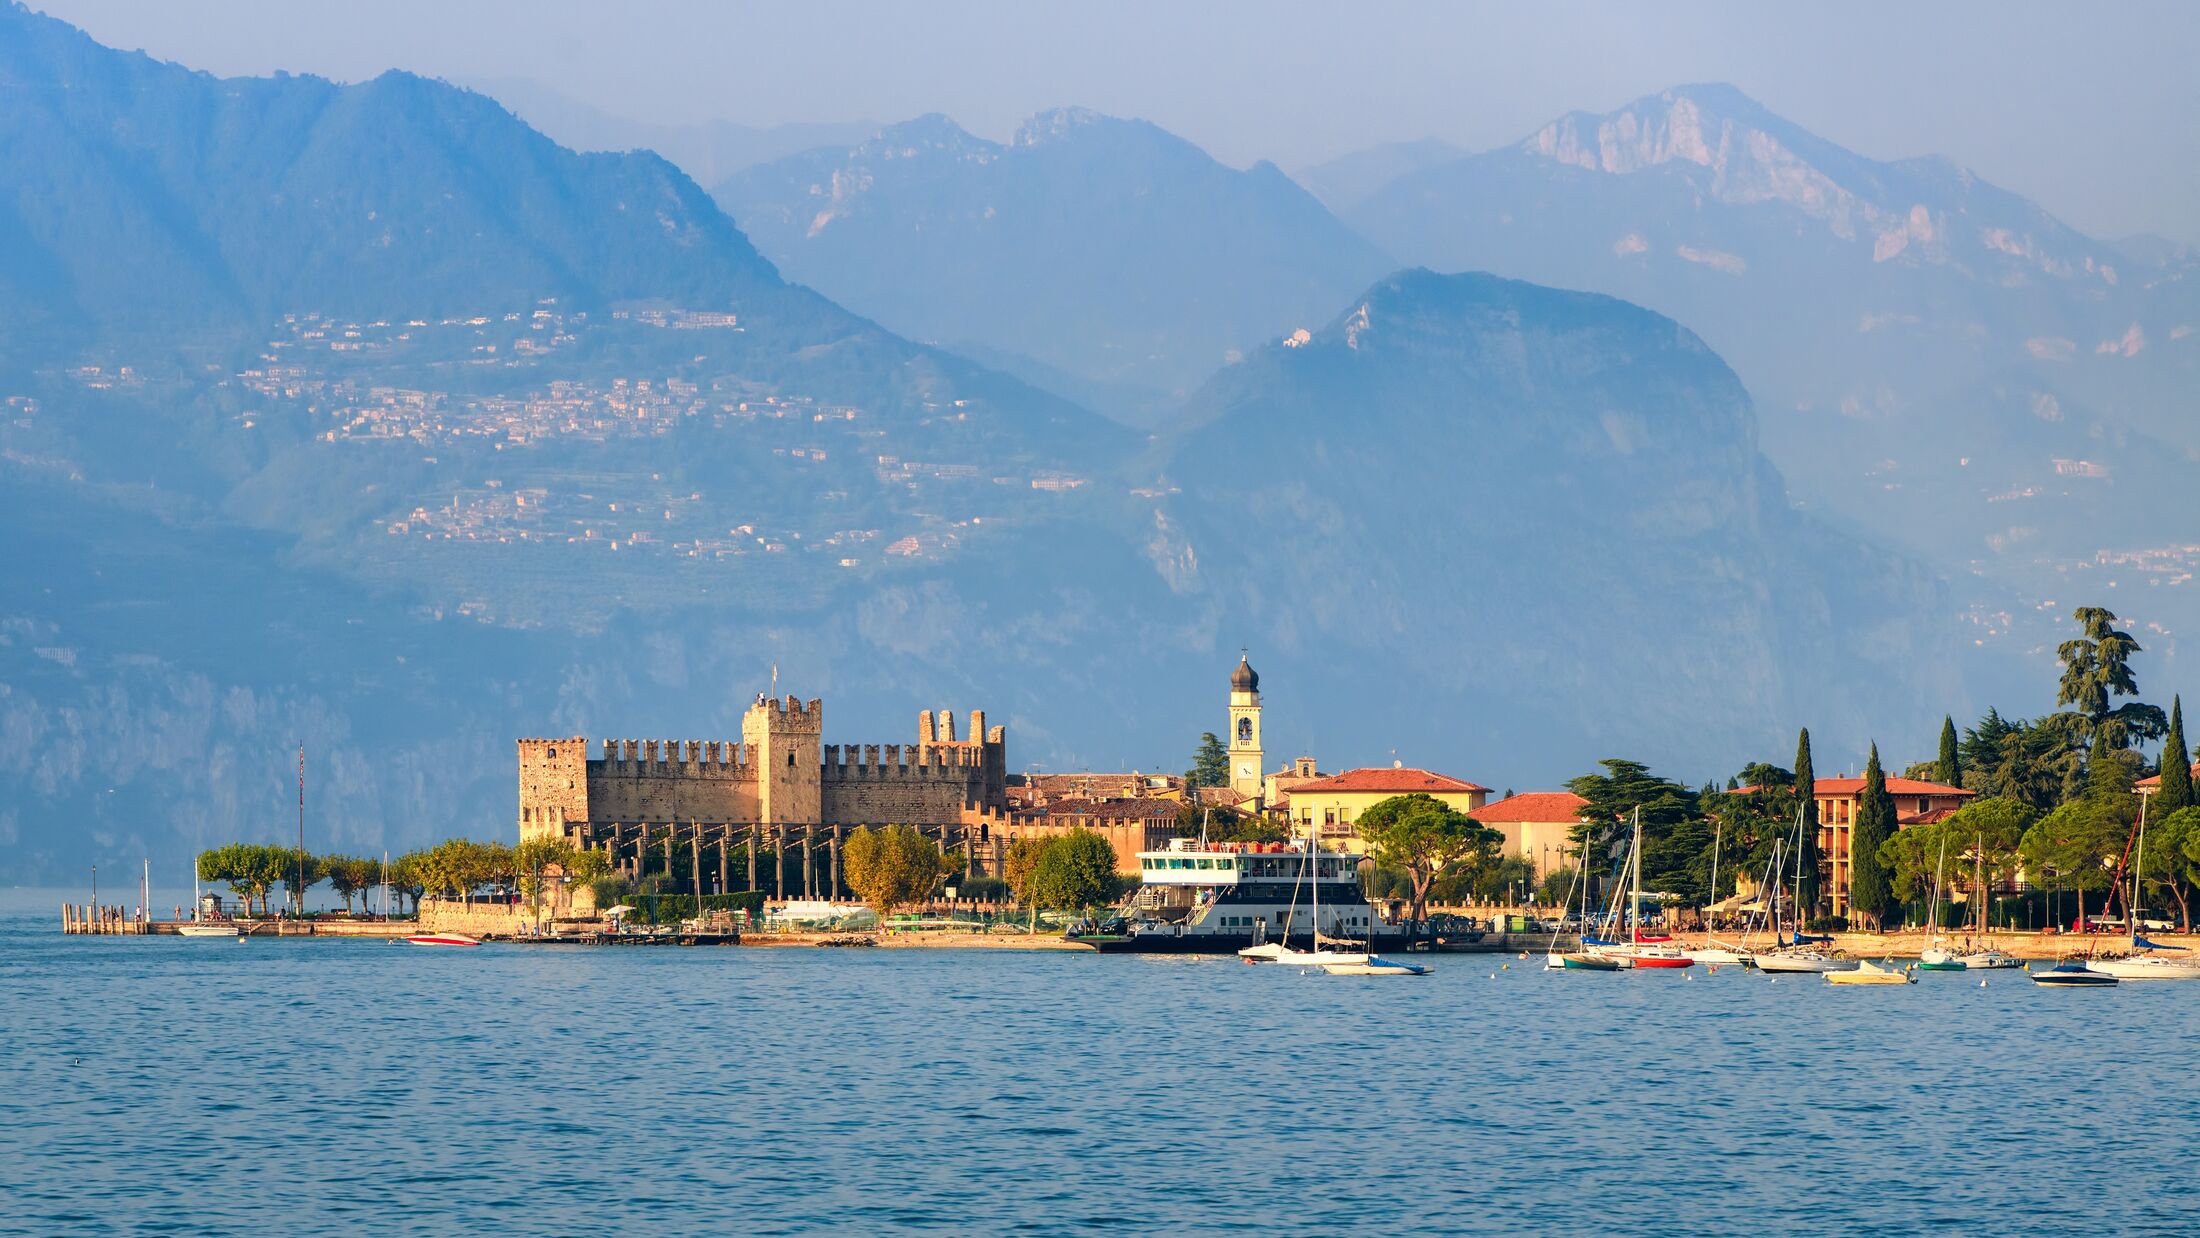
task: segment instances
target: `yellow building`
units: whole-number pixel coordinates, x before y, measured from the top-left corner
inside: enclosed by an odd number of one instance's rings
[[[1287,814],[1300,836],[1317,832],[1324,845],[1357,854],[1365,850],[1351,824],[1371,805],[1394,796],[1426,794],[1462,812],[1471,813],[1486,805],[1490,788],[1426,770],[1394,766],[1390,768],[1361,768],[1291,786]]]
[[[1571,866],[1573,832],[1580,824],[1588,801],[1577,795],[1565,792],[1524,792],[1489,804],[1471,814],[1479,823],[1504,834],[1503,855],[1528,860],[1539,878]]]

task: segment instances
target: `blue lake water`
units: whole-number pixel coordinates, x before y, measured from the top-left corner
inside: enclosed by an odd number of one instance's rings
[[[793,949],[429,950],[373,942],[62,938],[46,915],[0,919],[0,1233],[493,1232],[1384,1233],[2139,1233],[2200,1233],[2200,983],[2043,992],[2017,974],[1930,976],[1907,988],[1833,989],[1819,980],[1742,974],[1544,974],[1537,960],[1442,956],[1427,980],[1352,980],[1224,961],[994,952]]]

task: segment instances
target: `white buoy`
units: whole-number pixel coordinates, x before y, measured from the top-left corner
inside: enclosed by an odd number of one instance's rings
[[[1490,973],[1490,979],[1494,980],[1497,979],[1497,973]]]
[[[1980,981],[1979,987],[1983,988],[1987,986],[1988,982],[1984,977]]]

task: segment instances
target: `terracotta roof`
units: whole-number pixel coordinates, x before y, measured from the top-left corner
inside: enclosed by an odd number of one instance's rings
[[[1100,800],[1086,799],[1060,799],[1052,801],[1039,810],[1040,815],[1055,817],[1081,817],[1103,820],[1149,820],[1166,817],[1173,820],[1182,805],[1174,800],[1142,798]]]
[[[1570,791],[1520,793],[1468,813],[1479,822],[1573,823],[1578,821],[1588,801]]]
[[[1294,795],[1336,792],[1379,792],[1388,794],[1488,792],[1488,787],[1421,769],[1377,767],[1351,770],[1327,777],[1297,784],[1291,790]]]
[[[1976,792],[1935,782],[1892,776],[1885,778],[1886,790],[1892,795],[1913,796],[1940,796],[1973,797]],[[1815,779],[1815,794],[1819,796],[1844,796],[1861,794],[1866,784],[1866,778],[1860,777],[1823,777]],[[1732,793],[1740,794],[1757,790],[1754,786],[1736,788]]]
[[[1897,825],[1904,827],[1916,825],[1937,823],[1946,820],[1955,815],[1958,810],[1947,807],[1941,807],[1924,812],[1898,816]]]
[[[2159,787],[2161,783],[2161,775],[2156,775],[2138,781],[2135,785],[2140,788]],[[2191,768],[2194,779],[2200,782],[2200,762],[2196,762]]]

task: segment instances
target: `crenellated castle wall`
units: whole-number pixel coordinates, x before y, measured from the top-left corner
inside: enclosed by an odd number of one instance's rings
[[[953,714],[923,712],[915,744],[822,745],[822,702],[759,698],[743,717],[743,741],[603,739],[601,756],[591,756],[584,738],[520,740],[520,837],[563,836],[575,825],[652,822],[817,825],[962,825],[994,819],[1006,811],[1005,727],[987,728],[983,711],[971,711],[968,740],[957,740]]]

